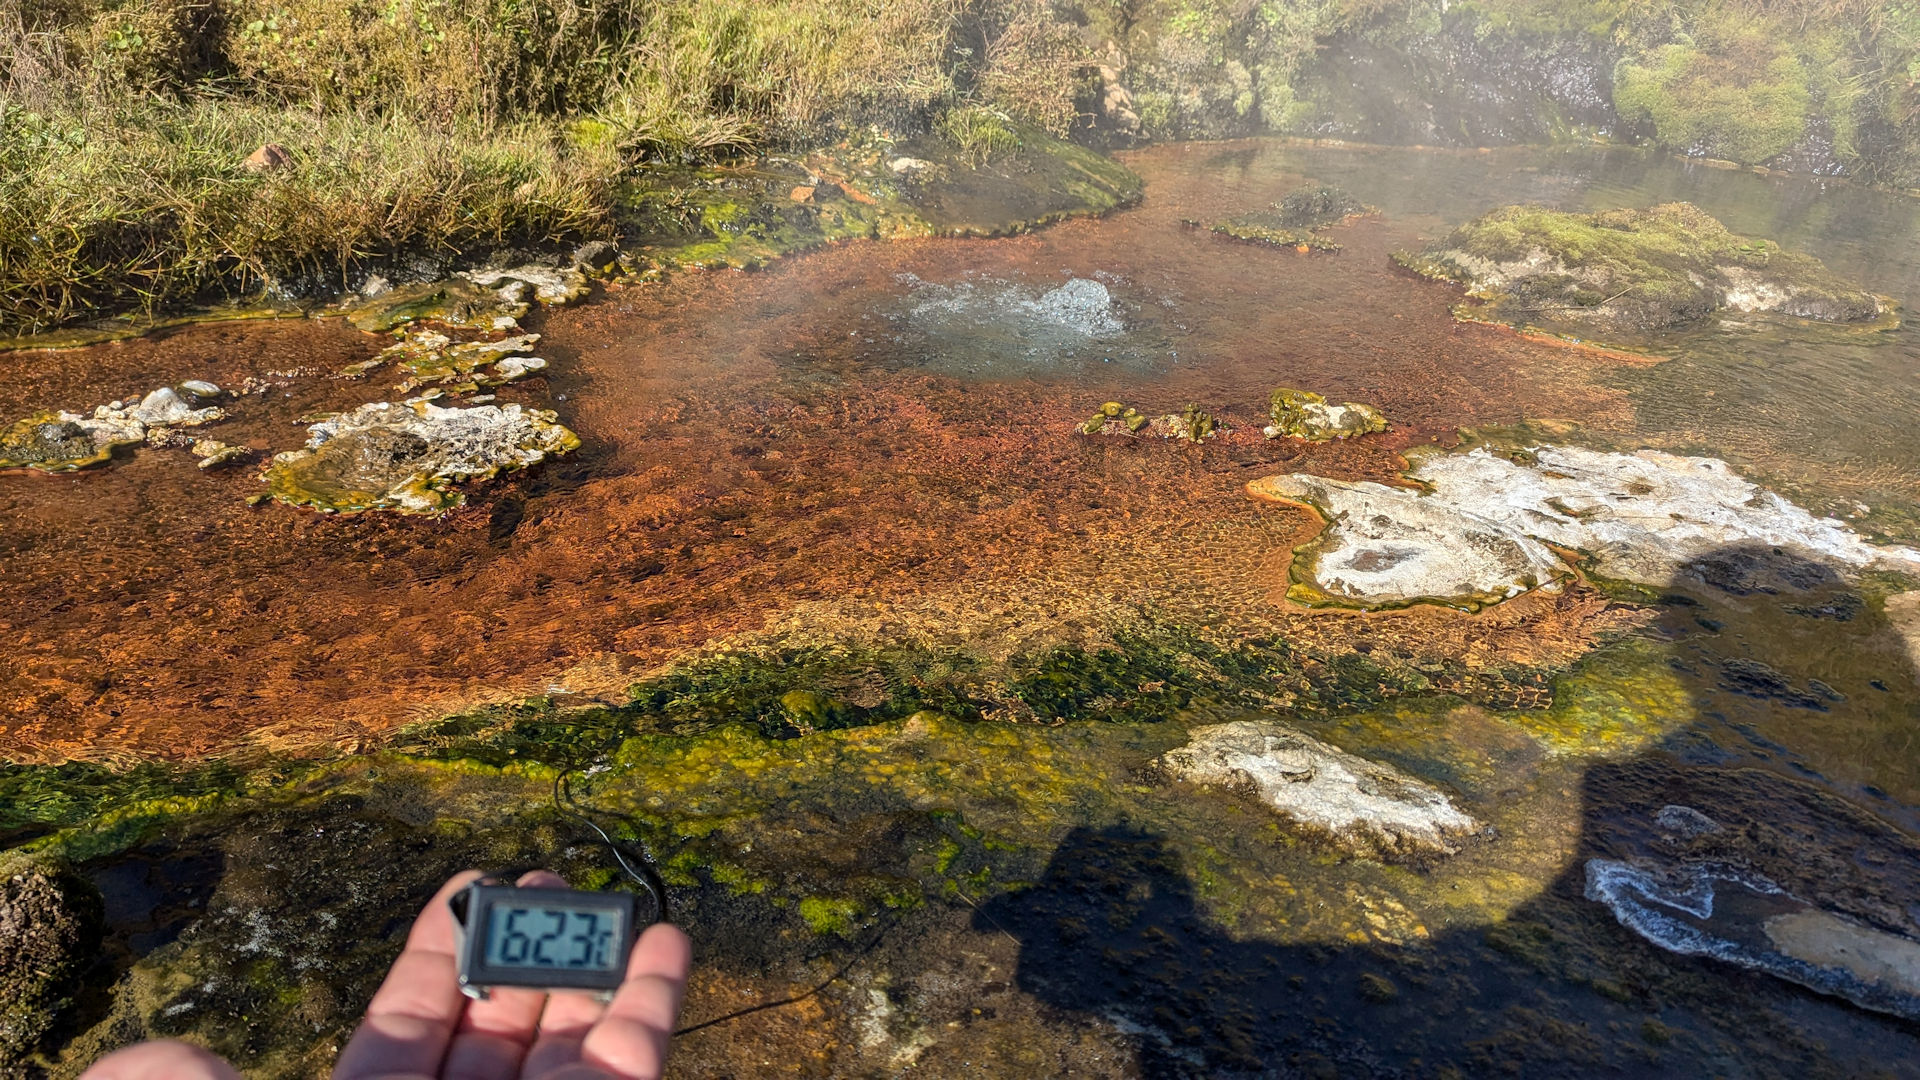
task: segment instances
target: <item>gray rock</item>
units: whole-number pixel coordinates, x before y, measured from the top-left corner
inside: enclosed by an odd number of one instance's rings
[[[1585,897],[1608,906],[1620,923],[1660,947],[1683,955],[1704,956],[1768,974],[1876,1011],[1920,1021],[1920,941],[1874,928],[1821,909],[1790,894],[1763,876],[1719,864],[1632,862],[1593,858],[1587,863]]]
[[[1390,766],[1361,758],[1275,722],[1240,721],[1194,729],[1187,745],[1163,754],[1156,762],[1157,771],[1170,778],[1224,787],[1253,798],[1279,813],[1304,832],[1327,838],[1352,853],[1369,857],[1398,858],[1455,854],[1461,839],[1480,830],[1479,822],[1459,810],[1443,792]]]
[[[181,392],[200,400],[213,399],[222,396],[224,392],[218,385],[204,380],[188,380],[181,383],[177,388]]]
[[[586,276],[579,269],[527,265],[508,269],[463,272],[460,276],[482,287],[506,290],[518,285],[531,291],[534,299],[543,305],[560,306],[585,297],[591,289]],[[523,299],[524,291],[510,295],[503,290],[502,297],[518,303]]]
[[[133,419],[147,426],[197,426],[226,418],[224,410],[214,407],[196,409],[172,389],[163,387],[150,392],[128,413]],[[96,416],[102,415],[97,409]]]
[[[590,276],[605,276],[615,271],[619,266],[620,246],[612,241],[600,240],[587,242],[574,250],[571,259],[574,269]]]
[[[1692,839],[1702,836],[1723,831],[1722,826],[1700,811],[1691,807],[1670,804],[1662,807],[1654,816],[1654,824],[1667,834],[1683,839]]]

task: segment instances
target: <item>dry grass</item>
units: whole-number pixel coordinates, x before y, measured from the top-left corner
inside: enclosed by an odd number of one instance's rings
[[[344,284],[343,274],[363,260],[412,252],[443,257],[510,244],[535,244],[596,235],[611,228],[611,182],[620,167],[606,155],[558,146],[547,127],[524,125],[490,128],[348,114],[319,118],[277,108],[197,102],[46,116],[0,105],[0,328],[33,331],[102,312],[163,308],[271,288],[304,292]],[[269,174],[248,173],[240,164],[251,150],[270,141],[296,148],[292,166]]]
[[[504,245],[578,240],[610,229],[612,190],[623,171],[646,160],[697,160],[831,138],[870,123],[910,133],[959,104],[976,118],[989,106],[1064,131],[1073,116],[1074,74],[1086,59],[1043,0],[0,0],[0,335],[40,329],[91,316],[238,296],[263,287],[302,293],[340,284],[365,260],[417,252],[448,257]],[[257,176],[240,163],[269,141],[293,150],[293,167]],[[985,56],[969,63],[952,46],[976,28],[993,43]]]

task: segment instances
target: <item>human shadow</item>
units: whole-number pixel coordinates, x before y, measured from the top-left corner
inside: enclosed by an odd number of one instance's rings
[[[1588,897],[1588,863],[1604,859],[1679,873],[1699,866],[1732,867],[1855,925],[1920,939],[1920,842],[1902,825],[1909,806],[1871,781],[1826,776],[1821,762],[1846,761],[1850,745],[1795,748],[1791,732],[1802,717],[1887,725],[1886,753],[1896,753],[1897,717],[1920,701],[1913,665],[1885,616],[1846,573],[1779,549],[1740,545],[1691,561],[1658,599],[1659,618],[1647,632],[1692,696],[1693,720],[1625,759],[1596,758],[1580,777],[1580,835],[1561,871],[1539,894],[1495,921],[1447,929],[1414,944],[1289,944],[1225,931],[1208,914],[1182,856],[1193,844],[1126,825],[1075,828],[1065,836],[1038,882],[986,904],[975,925],[1008,932],[1022,943],[1016,983],[1050,1005],[1111,1023],[1133,1041],[1143,1073],[1154,1077],[1671,1076],[1920,1076],[1920,1026],[1724,960],[1678,954],[1623,926],[1608,907]],[[1883,772],[1912,775],[1904,761]]]

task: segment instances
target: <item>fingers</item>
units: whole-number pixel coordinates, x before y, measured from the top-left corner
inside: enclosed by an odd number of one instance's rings
[[[628,966],[627,977],[601,1021],[587,1035],[581,1047],[581,1059],[626,1080],[657,1080],[663,1070],[692,959],[690,939],[676,927],[662,923],[649,928],[636,944]]]
[[[584,1037],[605,1014],[607,1008],[595,995],[575,992],[557,992],[550,995],[541,1018],[538,1038],[526,1058],[523,1075],[542,1078],[559,1066],[579,1061]]]
[[[334,1073],[335,1080],[357,1080],[384,1075],[437,1073],[463,1009],[464,999],[458,987],[454,955],[454,929],[448,899],[481,875],[476,871],[465,871],[449,880],[427,904],[410,931],[406,946],[368,1007],[367,1016],[339,1058]]]
[[[240,1080],[240,1075],[228,1063],[204,1049],[181,1042],[164,1041],[143,1043],[120,1050],[98,1061],[82,1075],[82,1080],[211,1080]]]
[[[442,1068],[443,1074],[473,1080],[512,1080],[522,1073],[522,1062],[533,1042],[549,997],[544,990],[502,987],[491,990],[488,1000],[470,1002],[449,1045]],[[515,884],[522,887],[567,888],[567,881],[551,871],[539,870],[522,875]],[[526,1072],[539,1075],[530,1065]]]

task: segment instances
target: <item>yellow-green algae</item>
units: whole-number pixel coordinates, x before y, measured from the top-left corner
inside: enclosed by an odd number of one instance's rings
[[[1413,965],[1429,943],[1491,928],[1490,944],[1543,969],[1605,990],[1623,978],[1585,958],[1596,945],[1541,893],[1566,867],[1581,833],[1580,776],[1597,759],[1625,760],[1700,720],[1662,642],[1633,638],[1602,651],[1556,683],[1555,705],[1544,711],[1499,711],[1436,696],[1293,720],[1359,754],[1386,759],[1443,784],[1496,831],[1427,871],[1357,860],[1293,835],[1265,810],[1228,792],[1162,787],[1142,766],[1184,739],[1192,714],[1174,707],[1158,723],[1025,725],[958,719],[927,708],[845,706],[841,728],[800,731],[796,716],[831,714],[832,694],[777,688],[779,664],[734,663],[639,692],[635,706],[565,711],[539,701],[407,729],[385,750],[326,761],[232,762],[121,774],[97,767],[0,770],[9,830],[48,829],[31,846],[91,861],[136,857],[163,836],[169,850],[223,850],[227,868],[206,917],[177,943],[142,958],[113,990],[110,1016],[73,1043],[80,1052],[132,1032],[192,1037],[267,1073],[324,1067],[328,1045],[346,1028],[398,939],[385,932],[347,947],[325,919],[392,920],[438,875],[465,863],[500,868],[552,862],[583,884],[619,884],[605,857],[547,797],[558,764],[571,764],[578,800],[610,828],[653,851],[694,920],[722,919],[712,930],[795,944],[821,936],[854,940],[928,902],[1017,908],[1066,834],[1121,825],[1158,838],[1173,868],[1190,880],[1202,917],[1238,942],[1373,952]],[[845,653],[799,660],[807,682],[833,685],[832,666],[873,660]],[[404,881],[361,882],[373,864]]]

